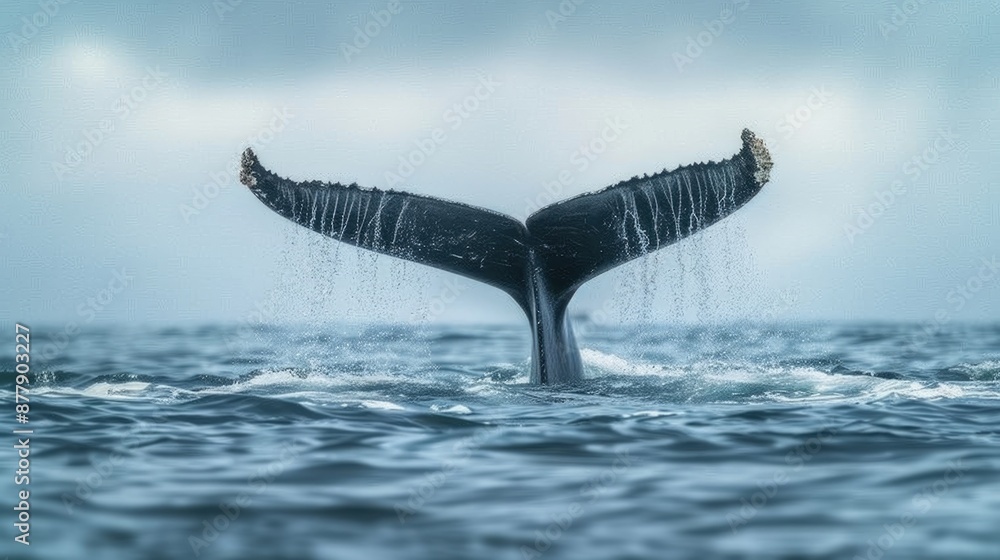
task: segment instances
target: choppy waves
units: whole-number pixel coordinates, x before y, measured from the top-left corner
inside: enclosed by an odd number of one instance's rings
[[[192,538],[204,540],[199,558],[579,558],[718,558],[777,557],[850,558],[880,553],[887,558],[993,558],[1000,499],[1000,334],[992,327],[962,327],[914,347],[909,326],[794,326],[723,328],[648,327],[591,331],[583,341],[587,381],[576,387],[539,387],[528,384],[527,340],[522,329],[489,327],[354,330],[260,329],[239,338],[231,327],[87,332],[54,362],[37,367],[31,395],[37,473],[32,485],[47,558],[192,558]],[[236,518],[218,519],[242,494],[247,497]],[[895,527],[906,513],[916,520],[901,533]]]

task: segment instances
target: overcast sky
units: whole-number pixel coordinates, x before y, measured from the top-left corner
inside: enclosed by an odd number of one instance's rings
[[[994,320],[1000,310],[1000,280],[983,264],[997,256],[1000,166],[1000,9],[995,1],[796,1],[668,2],[535,1],[265,2],[260,0],[69,2],[4,2],[0,10],[2,45],[0,137],[4,221],[0,224],[0,278],[5,322],[178,322],[239,321],[261,307],[272,321],[385,320],[402,319],[520,321],[518,309],[500,290],[453,282],[448,274],[367,254],[297,227],[269,211],[238,183],[230,169],[245,145],[254,144],[263,164],[283,176],[400,188],[495,209],[523,219],[529,207],[548,203],[545,184],[569,176],[555,196],[562,199],[639,174],[735,154],[743,126],[768,139],[775,161],[770,185],[732,218],[649,259],[623,267],[586,285],[573,305],[578,313],[606,309],[611,320],[710,321],[741,317],[792,319]],[[579,150],[604,133],[610,119],[624,129],[597,154]],[[434,153],[412,155],[430,142]],[[399,158],[418,161],[411,171]]]

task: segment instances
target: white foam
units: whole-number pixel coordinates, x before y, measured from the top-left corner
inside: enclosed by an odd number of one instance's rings
[[[945,398],[960,398],[965,396],[965,391],[957,385],[949,383],[940,383],[930,385],[915,381],[895,380],[884,380],[868,390],[868,395],[876,399],[898,397],[922,400],[935,400]]]
[[[602,373],[626,377],[654,377],[669,378],[671,394],[679,400],[693,399],[709,402],[733,402],[756,401],[793,402],[836,401],[869,402],[895,398],[921,400],[955,399],[968,397],[989,398],[1000,398],[997,383],[969,382],[947,382],[888,379],[858,375],[833,374],[806,367],[792,367],[741,365],[707,362],[668,367],[628,359],[594,350],[586,349],[581,351],[586,364],[598,370],[591,377],[599,377]],[[972,366],[988,372],[1000,367],[1000,363],[985,363]],[[616,380],[615,386],[628,386],[628,381]]]
[[[973,379],[987,381],[995,381],[1000,380],[1000,361],[992,360],[988,360],[983,362],[971,364],[964,363],[958,366],[958,369],[964,369]]]
[[[236,382],[231,385],[214,388],[212,391],[225,392],[243,392],[263,388],[283,387],[292,386],[298,389],[315,388],[328,388],[338,384],[335,377],[317,374],[313,372],[301,373],[291,369],[263,371],[251,377]]]
[[[364,400],[360,403],[363,408],[382,410],[405,410],[405,408],[397,404],[386,401],[368,400]]]
[[[472,410],[468,407],[464,405],[455,405],[448,407],[444,407],[435,404],[431,405],[430,409],[435,412],[448,413],[462,415],[472,414]]]
[[[604,371],[629,375],[650,375],[659,377],[680,375],[683,371],[676,369],[670,369],[663,366],[631,361],[612,354],[608,354],[592,349],[581,349],[581,356],[585,364]]]
[[[670,416],[676,416],[680,414],[677,412],[668,412],[656,410],[649,410],[647,411],[641,411],[622,415],[622,418],[652,418]]]
[[[587,377],[614,393],[669,402],[739,403],[744,402],[869,402],[891,399],[931,400],[971,398],[1000,400],[1000,383],[993,378],[1000,369],[1000,362],[993,361],[957,366],[980,375],[972,380],[941,382],[930,380],[886,379],[861,375],[832,374],[814,368],[729,363],[710,361],[666,366],[584,348],[581,353],[587,369]],[[403,406],[387,401],[403,395],[420,395],[424,386],[437,390],[447,386],[457,394],[482,398],[505,398],[528,382],[527,363],[511,365],[520,372],[499,382],[488,376],[475,379],[443,379],[438,376],[403,375],[391,372],[375,372],[278,369],[261,371],[224,385],[192,390],[138,381],[96,382],[83,389],[45,385],[36,392],[55,396],[100,398],[113,400],[138,399],[179,402],[216,394],[249,394],[328,405],[341,403],[381,410],[403,410]],[[473,411],[464,404],[438,404],[429,406],[432,411],[445,414],[468,415]],[[663,414],[655,409],[634,414]]]
[[[136,397],[140,393],[147,389],[150,385],[149,383],[136,381],[134,382],[112,383],[102,382],[96,383],[79,392],[83,395],[92,397],[113,398],[127,399]]]

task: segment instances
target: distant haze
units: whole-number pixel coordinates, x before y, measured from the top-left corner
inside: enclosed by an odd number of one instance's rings
[[[618,321],[812,320],[994,320],[1000,311],[1000,277],[995,270],[1000,218],[1000,8],[996,2],[748,1],[695,3],[567,1],[278,3],[247,0],[88,2],[74,0],[44,9],[36,2],[6,2],[0,8],[4,63],[0,68],[0,168],[3,172],[0,274],[5,322],[136,322],[275,321],[521,321],[520,310],[500,291],[389,258],[366,255],[281,220],[239,185],[235,165],[244,147],[252,144],[264,165],[284,176],[402,189],[487,207],[522,219],[534,208],[631,177],[736,153],[744,126],[767,138],[776,163],[765,191],[731,218],[698,236],[597,279],[581,291],[572,309]]]

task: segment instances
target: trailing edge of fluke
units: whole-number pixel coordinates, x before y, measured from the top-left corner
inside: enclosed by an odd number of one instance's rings
[[[566,312],[569,301],[581,284],[610,269],[674,243],[726,217],[752,199],[769,179],[772,159],[762,140],[749,130],[742,131],[742,149],[731,158],[718,162],[699,163],[628,180],[603,189],[561,201],[536,211],[523,223],[510,216],[460,203],[410,193],[316,181],[296,182],[278,176],[265,169],[249,147],[243,154],[240,179],[264,204],[283,217],[320,233],[355,246],[449,271],[499,288],[511,296],[525,312],[533,332],[531,379],[533,383],[570,383],[582,379],[583,366]]]

